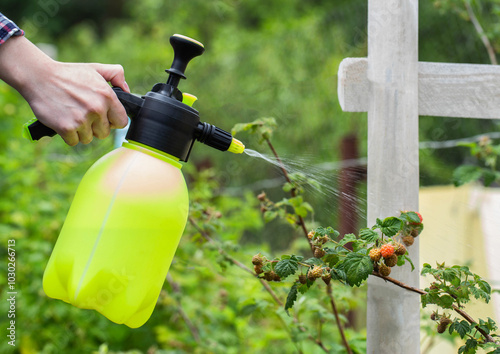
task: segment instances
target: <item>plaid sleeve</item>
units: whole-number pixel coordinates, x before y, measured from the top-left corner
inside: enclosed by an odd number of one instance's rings
[[[6,17],[1,13],[0,14],[0,45],[2,44],[13,35],[24,35],[24,31],[20,29],[17,25]]]

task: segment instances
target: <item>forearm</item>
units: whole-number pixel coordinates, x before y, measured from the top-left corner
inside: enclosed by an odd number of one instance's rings
[[[0,79],[4,81],[22,94],[27,99],[30,95],[29,89],[31,86],[30,81],[43,72],[50,72],[51,69],[55,62],[32,43],[24,37],[18,36],[11,38],[0,46]]]

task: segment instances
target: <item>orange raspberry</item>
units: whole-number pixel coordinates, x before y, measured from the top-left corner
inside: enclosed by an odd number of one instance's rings
[[[384,244],[381,248],[380,250],[382,257],[387,258],[393,255],[395,251],[394,246],[390,244]]]

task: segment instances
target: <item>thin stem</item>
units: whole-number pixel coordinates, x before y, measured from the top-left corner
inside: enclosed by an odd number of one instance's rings
[[[196,342],[198,345],[201,341],[198,329],[197,328],[184,311],[181,303],[180,300],[177,300],[178,307],[178,311],[180,315],[183,319]],[[180,285],[174,281],[170,273],[168,273],[166,278],[168,283],[169,283],[174,293],[181,293]]]
[[[469,2],[465,0],[464,3],[468,14],[472,23],[488,53],[490,60],[493,65],[497,65],[498,63],[496,57],[495,51],[492,45],[484,31],[480,23]]]
[[[293,184],[285,167],[282,161],[276,151],[274,147],[269,139],[266,139],[266,141],[273,154],[278,162],[283,173],[284,177],[288,183]],[[298,223],[300,226],[308,243],[309,243],[311,250],[314,251],[314,247],[311,241],[308,237],[308,230],[305,224],[305,222],[302,216],[298,216],[299,221]],[[296,197],[297,196],[295,188],[292,188],[291,193],[292,197]]]
[[[352,351],[346,338],[345,335],[342,324],[340,320],[332,292],[331,282],[330,284],[327,284],[327,293],[330,299],[330,303],[332,307],[332,310],[335,316],[338,328],[344,345],[348,353],[348,354],[352,354]]]

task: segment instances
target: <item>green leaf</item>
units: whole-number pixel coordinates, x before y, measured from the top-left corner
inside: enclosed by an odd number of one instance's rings
[[[283,259],[281,260],[275,265],[274,270],[281,278],[285,278],[295,273],[298,269],[298,265],[297,261],[294,260],[290,258],[291,259]]]
[[[337,268],[332,268],[330,272],[331,276],[332,276],[332,280],[338,280],[342,282],[348,281],[347,280],[347,276],[343,269]]]
[[[348,254],[342,264],[342,267],[346,274],[346,279],[347,283],[351,286],[359,286],[363,281],[367,279],[369,275],[373,272],[373,263],[369,256],[362,255],[353,252]]]
[[[288,294],[285,305],[285,310],[288,315],[290,315],[288,311],[289,309],[293,307],[293,305],[297,298],[298,289],[298,285],[296,282],[291,288]]]
[[[452,176],[452,180],[455,186],[460,186],[467,183],[475,181],[481,178],[482,174],[482,170],[481,167],[472,165],[463,165],[455,169]]]
[[[479,280],[477,283],[481,290],[482,290],[488,294],[491,294],[491,287],[489,283],[483,280]]]
[[[471,325],[465,320],[461,320],[463,321],[456,320],[450,325],[449,329],[449,333],[452,334],[454,330],[455,331],[459,334],[462,339],[466,336],[465,335],[471,331]]]
[[[394,236],[397,232],[401,230],[403,226],[403,221],[400,219],[396,217],[389,217],[384,219],[381,225],[381,229],[382,233],[390,237]]]
[[[243,131],[248,131],[253,134],[259,134],[261,137],[261,142],[266,139],[269,139],[272,135],[273,132],[277,125],[275,118],[269,117],[271,118],[261,118],[249,123],[240,123],[235,125],[232,129],[232,135],[236,134]]]
[[[498,172],[494,171],[490,169],[484,169],[482,170],[483,174],[483,181],[485,186],[487,187],[489,186],[498,179]]]
[[[355,234],[350,233],[345,235],[344,236],[339,242],[340,245],[344,245],[350,242],[356,241],[357,239]]]
[[[410,223],[416,224],[420,224],[421,222],[419,217],[417,213],[412,211],[410,211],[401,214],[401,218]]]
[[[454,301],[453,297],[447,294],[443,294],[445,295],[440,296],[437,298],[435,304],[443,308],[452,308],[453,303],[454,305]]]
[[[380,237],[379,233],[373,230],[368,228],[363,228],[365,229],[361,229],[359,235],[360,239],[361,239],[368,242],[375,242],[380,239]]]
[[[278,212],[274,211],[267,211],[263,214],[264,220],[267,224],[268,223],[275,219],[278,215]]]
[[[415,270],[415,267],[411,259],[411,258],[406,255],[402,256],[410,263],[412,269],[410,270],[413,271]]]

